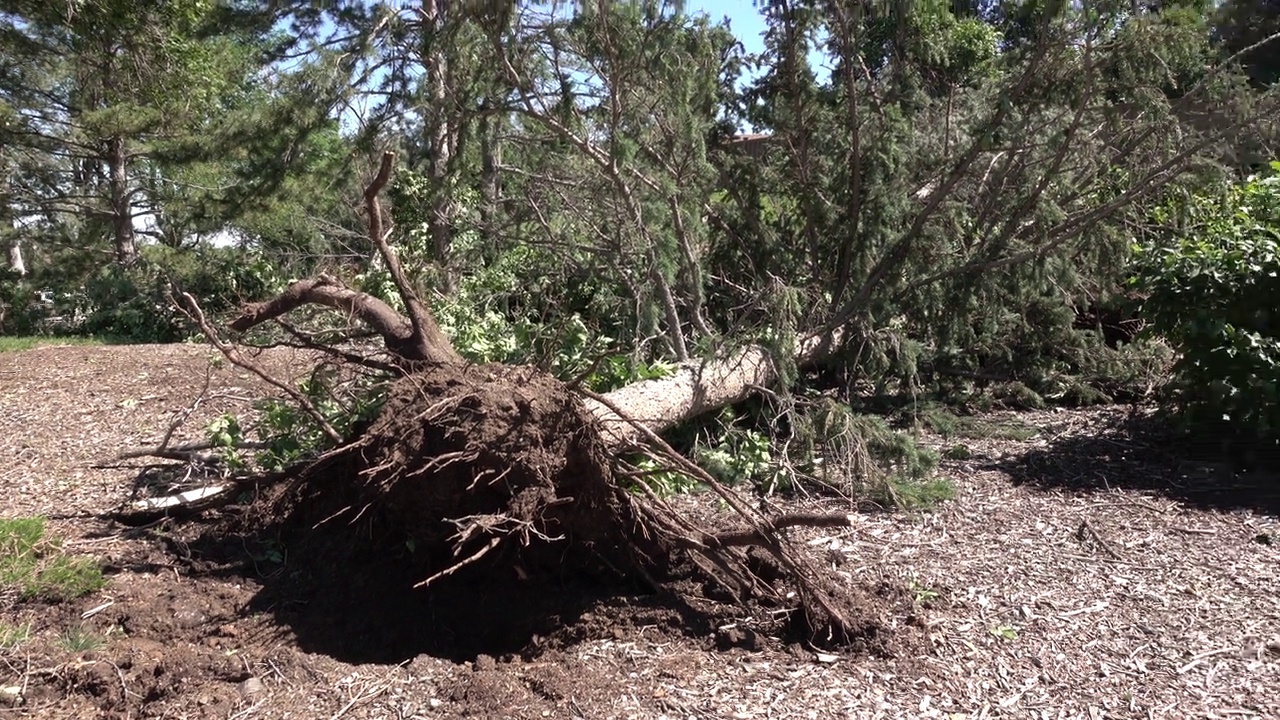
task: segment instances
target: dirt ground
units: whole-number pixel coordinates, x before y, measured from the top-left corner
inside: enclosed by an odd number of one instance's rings
[[[805,549],[851,591],[880,598],[866,607],[883,638],[852,653],[830,655],[768,635],[769,618],[717,616],[640,594],[599,597],[586,589],[522,585],[457,599],[408,592],[393,550],[340,545],[322,531],[230,533],[235,509],[192,521],[129,529],[98,517],[128,498],[142,465],[112,462],[121,451],[156,444],[177,415],[191,416],[174,440],[198,440],[204,423],[261,395],[261,383],[235,368],[209,369],[210,350],[197,346],[47,347],[0,355],[0,485],[6,493],[2,516],[46,515],[69,549],[100,558],[108,569],[108,587],[79,601],[52,605],[0,604],[0,621],[11,627],[30,623],[30,639],[0,651],[0,717],[81,718],[1090,718],[1280,718],[1280,484],[1275,477],[1247,477],[1189,459],[1130,407],[990,416],[972,437],[933,438],[941,449],[965,444],[967,459],[943,462],[958,497],[927,513],[859,512],[852,529],[796,532]],[[306,358],[277,350],[263,360],[279,371],[305,372]],[[695,495],[679,500],[691,513],[710,518],[721,511],[710,497]],[[775,501],[794,509],[849,510],[827,498]],[[75,637],[100,637],[100,647],[75,650]]]

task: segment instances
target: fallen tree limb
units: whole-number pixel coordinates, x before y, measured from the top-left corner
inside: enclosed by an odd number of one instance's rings
[[[121,453],[115,457],[115,461],[148,457],[185,462],[197,462],[209,464],[219,462],[225,459],[223,455],[212,451],[220,449],[245,450],[260,450],[267,447],[266,443],[254,442],[237,443],[231,446],[216,445],[206,442],[196,442],[173,446],[163,445],[152,448],[139,448]]]
[[[706,536],[704,543],[711,547],[723,547],[753,545],[767,546],[774,536],[786,529],[800,527],[816,527],[825,528],[852,527],[850,515],[826,514],[785,514],[766,521],[765,532],[750,528],[725,531]]]
[[[748,345],[721,357],[680,363],[671,376],[637,382],[606,394],[603,400],[591,393],[584,393],[587,407],[601,423],[606,440],[615,450],[635,445],[644,435],[639,428],[660,432],[716,409],[742,401],[758,392],[775,384],[778,378],[778,367],[769,349],[758,345]],[[807,334],[796,339],[794,361],[800,366],[811,364],[839,335]],[[613,410],[610,405],[620,408],[620,412]]]

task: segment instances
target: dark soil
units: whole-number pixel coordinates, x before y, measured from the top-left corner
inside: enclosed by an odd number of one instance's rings
[[[432,368],[395,382],[380,415],[357,441],[355,471],[364,506],[350,509],[344,516],[358,515],[367,508],[387,519],[387,532],[423,559],[419,566],[443,574],[465,566],[485,575],[508,575],[509,579],[554,578],[560,583],[604,578],[616,583],[637,577],[638,557],[659,555],[657,547],[633,547],[636,521],[630,501],[612,483],[611,461],[588,412],[562,383],[536,369],[491,365]]]

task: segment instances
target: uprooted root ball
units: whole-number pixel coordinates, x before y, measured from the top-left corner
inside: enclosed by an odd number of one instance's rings
[[[611,481],[610,460],[591,415],[562,383],[534,368],[490,365],[461,367],[436,366],[396,381],[380,414],[364,434],[360,445],[361,486],[368,502],[382,512],[439,574],[474,560],[514,562],[518,572],[574,571],[592,574],[634,575],[636,556],[633,506]]]

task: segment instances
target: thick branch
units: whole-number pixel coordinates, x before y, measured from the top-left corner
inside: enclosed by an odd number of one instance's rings
[[[338,280],[326,277],[296,281],[273,299],[244,306],[240,315],[230,323],[230,328],[237,332],[243,332],[255,326],[283,315],[304,305],[311,304],[332,308],[364,323],[381,335],[388,349],[408,360],[431,360],[417,342],[411,322],[389,305],[377,297],[347,287]]]
[[[413,359],[419,359],[446,364],[462,364],[463,360],[456,352],[448,339],[440,329],[431,313],[422,302],[399,261],[398,256],[387,242],[379,196],[389,181],[395,159],[395,152],[386,151],[383,155],[378,174],[366,189],[364,195],[368,217],[369,237],[371,243],[383,259],[406,309],[412,330]]]

